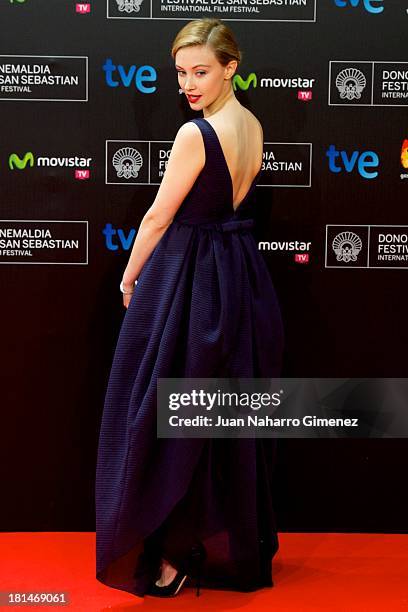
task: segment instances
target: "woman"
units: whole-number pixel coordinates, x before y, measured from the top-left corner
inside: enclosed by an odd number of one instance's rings
[[[188,121],[178,130],[158,194],[141,223],[121,285],[126,312],[117,343],[106,395],[99,442],[96,487],[97,578],[104,584],[140,595],[177,595],[187,576],[199,578],[204,586],[248,591],[272,585],[271,559],[279,547],[271,498],[271,483],[275,449],[274,439],[158,439],[156,433],[156,394],[158,377],[276,377],[280,375],[283,341],[283,328],[278,302],[269,273],[252,234],[255,188],[262,168],[263,134],[259,120],[236,100],[231,80],[242,57],[230,29],[218,19],[205,19],[188,22],[174,40],[172,52],[181,89],[192,109],[205,115]]]

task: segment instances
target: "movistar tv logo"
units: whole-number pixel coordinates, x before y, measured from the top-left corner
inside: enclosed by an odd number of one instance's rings
[[[72,157],[50,157],[38,156],[35,158],[33,152],[26,152],[23,158],[15,153],[9,154],[8,163],[10,170],[18,169],[19,170],[24,170],[28,164],[31,168],[35,165],[40,168],[45,167],[70,167],[75,168],[75,178],[80,179],[86,179],[90,178],[90,171],[89,169],[92,158],[88,158],[76,156]]]
[[[256,72],[250,72],[245,80],[239,73],[233,76],[233,86],[234,90],[240,89],[246,91],[251,87],[256,88],[256,87],[276,89],[297,89],[298,99],[305,101],[311,100],[312,96],[312,89],[316,79],[314,78],[303,77],[299,76],[293,77],[257,76]]]
[[[22,3],[26,1],[27,0],[10,0],[10,3],[19,2],[17,3]]]
[[[257,87],[257,79],[256,74],[252,72],[248,75],[247,79],[244,80],[241,75],[237,74],[236,73],[233,77],[233,89],[236,90],[238,86],[238,88],[245,91],[252,85],[253,88]]]
[[[20,170],[25,169],[28,163],[32,167],[34,164],[34,157],[32,152],[27,152],[22,160],[16,153],[12,153],[9,157],[9,167],[12,171],[15,167]]]

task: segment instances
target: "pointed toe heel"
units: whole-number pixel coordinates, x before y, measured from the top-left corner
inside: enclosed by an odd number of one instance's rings
[[[178,571],[176,575],[173,579],[168,585],[164,586],[159,586],[154,583],[150,588],[147,594],[160,597],[172,597],[177,595],[184,583],[188,576],[182,571]]]

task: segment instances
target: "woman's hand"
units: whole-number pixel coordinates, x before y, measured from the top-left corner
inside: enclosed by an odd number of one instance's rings
[[[133,294],[129,294],[125,293],[127,294],[123,294],[123,304],[126,309],[128,308],[132,295]]]
[[[124,291],[123,296],[123,304],[126,309],[128,308],[133,293],[136,288],[136,284],[132,283],[127,283],[123,282],[123,287]]]

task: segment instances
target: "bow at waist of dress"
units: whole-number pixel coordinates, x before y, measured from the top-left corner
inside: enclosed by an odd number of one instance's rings
[[[174,220],[180,225],[183,225],[191,227],[197,227],[201,229],[210,229],[218,231],[225,232],[235,231],[243,229],[248,229],[255,226],[255,222],[253,218],[231,218],[223,221],[219,221],[206,223],[194,223],[183,221]]]

